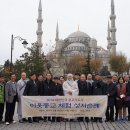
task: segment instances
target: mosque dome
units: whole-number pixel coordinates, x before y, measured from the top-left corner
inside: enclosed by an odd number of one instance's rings
[[[90,37],[89,35],[85,33],[80,31],[77,31],[72,33],[66,38],[70,41],[69,42],[73,43],[77,42],[82,43],[89,43],[91,38]]]

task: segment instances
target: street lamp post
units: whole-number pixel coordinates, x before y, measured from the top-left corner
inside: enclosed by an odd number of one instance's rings
[[[11,40],[11,58],[10,71],[12,71],[12,67],[13,63],[12,65],[12,59],[14,46],[14,40],[17,39],[20,41],[24,41],[22,43],[25,49],[27,45],[28,44],[26,40],[27,39],[24,39],[19,36],[14,37],[12,33]]]

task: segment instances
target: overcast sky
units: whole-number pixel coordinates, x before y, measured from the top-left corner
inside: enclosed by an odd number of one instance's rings
[[[43,50],[48,50],[44,48],[46,48],[46,44],[50,44],[54,43],[56,27],[57,19],[59,23],[60,38],[63,39],[67,37],[71,33],[77,31],[78,25],[79,25],[81,31],[86,32],[89,36],[97,39],[98,44],[106,48],[107,44],[107,39],[106,41],[107,33],[107,25],[110,14],[111,7],[110,9],[111,0],[42,0],[43,14]],[[38,16],[38,8],[39,0],[0,0],[0,64],[2,64],[8,59],[10,59],[10,50],[11,34],[14,34],[14,37],[18,35],[24,38],[26,38],[29,43],[35,42],[37,40],[36,33],[37,28],[37,24],[36,20]],[[117,36],[117,51],[121,51],[127,55],[130,59],[130,14],[129,16],[130,8],[130,0],[115,0],[115,8],[117,19],[116,18]],[[13,62],[23,53],[26,51],[18,40],[15,40],[15,48],[13,52]],[[50,46],[52,45],[47,45]]]

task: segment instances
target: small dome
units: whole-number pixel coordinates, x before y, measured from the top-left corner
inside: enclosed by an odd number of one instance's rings
[[[65,51],[82,51],[86,50],[86,46],[82,43],[73,43],[69,44],[66,48]]]
[[[68,47],[84,47],[86,46],[82,43],[72,43],[67,46]]]

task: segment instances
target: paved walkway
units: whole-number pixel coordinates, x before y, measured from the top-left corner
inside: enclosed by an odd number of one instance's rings
[[[3,124],[0,124],[0,130],[130,130],[130,122],[122,123],[116,123],[118,122],[110,123],[104,123],[106,122],[100,123],[95,123],[89,122],[91,123],[81,122],[59,122],[55,123],[47,122],[40,121],[39,123],[34,123],[30,124],[27,122],[23,124],[24,123],[18,123],[18,122],[15,124],[11,124],[7,126]]]
[[[120,123],[116,122],[112,123],[107,123],[103,121],[103,123],[98,123],[88,122],[90,123],[84,122],[45,122],[41,121],[38,123],[29,123],[27,122],[23,123],[19,123],[18,121],[17,114],[17,106],[16,106],[14,119],[18,122],[16,124],[11,124],[7,126],[5,124],[1,123],[0,124],[0,130],[130,130],[130,122]]]

